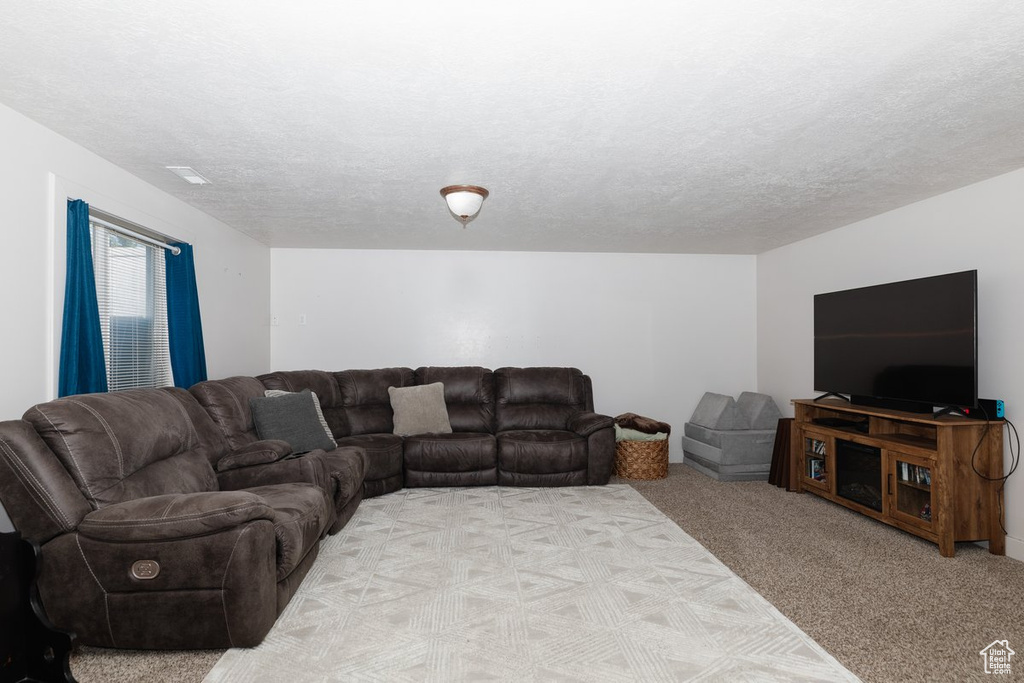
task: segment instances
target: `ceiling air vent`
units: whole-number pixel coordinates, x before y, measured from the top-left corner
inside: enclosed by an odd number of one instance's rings
[[[167,166],[166,168],[190,184],[199,185],[209,184],[211,182],[195,170],[188,166]]]

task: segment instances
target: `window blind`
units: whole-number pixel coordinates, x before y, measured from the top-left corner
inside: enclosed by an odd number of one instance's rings
[[[164,250],[113,231],[95,223],[91,223],[94,268],[109,391],[133,388],[167,386],[173,383],[168,344]]]

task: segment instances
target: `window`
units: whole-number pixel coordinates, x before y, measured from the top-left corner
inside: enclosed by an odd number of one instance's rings
[[[108,387],[110,391],[141,387],[159,387],[173,384],[168,341],[164,250],[133,238],[90,220],[93,262]]]

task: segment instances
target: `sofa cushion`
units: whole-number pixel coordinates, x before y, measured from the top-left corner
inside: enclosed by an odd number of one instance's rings
[[[332,504],[321,487],[310,484],[294,483],[255,487],[247,491],[257,496],[270,508],[277,544],[277,581],[281,580],[290,574],[326,532],[328,524],[333,517]]]
[[[481,485],[498,483],[498,442],[494,435],[469,432],[457,432],[450,434],[431,434],[407,437],[404,446],[404,460],[406,464],[406,486],[458,485]],[[438,473],[474,473],[474,475],[460,479],[440,478],[430,475]]]
[[[234,450],[258,439],[252,419],[252,415],[248,402],[250,398],[263,397],[265,388],[261,382],[252,377],[237,376],[223,379],[204,381],[191,386],[189,391],[217,425],[227,442],[230,449]]]
[[[707,391],[702,397],[688,422],[710,429],[727,430],[750,428],[749,418],[740,411],[733,397]]]
[[[297,393],[287,393],[281,396],[269,397],[257,397],[249,399],[256,431],[261,440],[282,440],[291,445],[294,453],[304,453],[318,449],[329,450],[336,447],[334,440],[326,434],[316,411],[312,394],[308,389]]]
[[[416,369],[415,374],[416,383],[421,385],[441,382],[444,386],[444,398],[452,431],[457,432],[494,433],[495,427],[495,399],[494,374],[484,367],[459,366],[457,367],[421,367]]]
[[[333,437],[333,434],[325,418],[317,393],[314,391],[310,390],[313,400],[313,405],[322,428],[333,447],[336,447],[336,443]],[[295,392],[277,389],[266,389],[263,396],[270,398],[278,397],[301,392],[302,390]]]
[[[390,478],[403,473],[403,442],[402,437],[392,434],[364,434],[356,436],[344,437],[337,440],[339,447],[355,446],[364,449],[366,456],[366,464],[365,481],[372,481]]]
[[[546,474],[582,471],[585,476],[588,465],[587,456],[587,440],[571,432],[557,430],[504,431],[497,435],[499,471],[504,472]]]
[[[438,382],[426,385],[406,387],[389,387],[388,391],[394,414],[394,433],[400,436],[406,436],[424,434],[443,434],[452,432],[445,403],[444,385]]]
[[[402,387],[411,386],[415,383],[413,371],[408,368],[400,367],[369,370],[347,370],[333,374],[339,389],[344,418],[343,431],[339,432],[332,423],[336,437],[367,434],[394,433],[393,412],[388,391],[388,387]],[[331,421],[329,414],[325,413],[330,425]]]
[[[173,493],[193,493],[218,490],[217,481],[210,461],[218,459],[224,452],[224,442],[194,398],[182,389],[142,389],[70,396],[33,407],[24,416],[70,474],[94,509],[137,498]]]
[[[585,383],[581,372],[574,368],[563,368],[534,367],[530,368],[502,368],[494,372],[497,399],[496,414],[498,431],[521,430],[565,430],[569,419],[575,414],[586,410],[587,402]]]

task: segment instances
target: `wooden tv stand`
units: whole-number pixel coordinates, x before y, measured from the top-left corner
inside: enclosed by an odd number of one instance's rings
[[[955,542],[988,540],[991,554],[1005,555],[1005,535],[1000,520],[1002,481],[988,481],[974,471],[996,480],[1003,476],[1003,422],[944,416],[936,418],[929,415],[853,405],[837,399],[811,400],[792,400],[795,411],[791,442],[790,489],[811,493],[937,544],[942,556],[953,557]],[[855,427],[838,421],[859,422]]]

